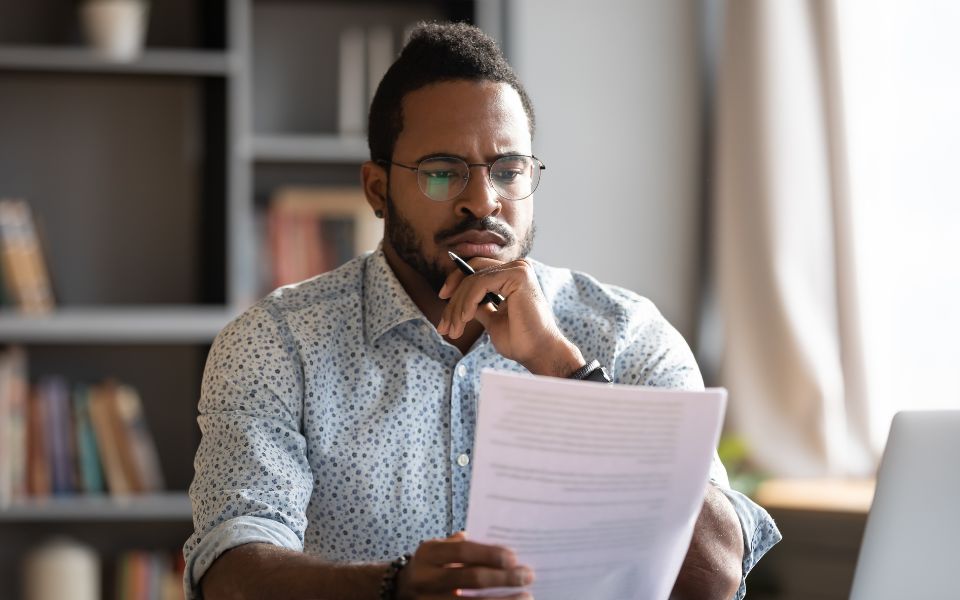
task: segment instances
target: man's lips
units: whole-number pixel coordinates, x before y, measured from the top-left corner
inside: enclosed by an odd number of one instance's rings
[[[487,244],[477,244],[466,242],[461,242],[450,247],[455,253],[465,259],[477,257],[497,258],[503,249],[502,245],[489,243]]]
[[[494,244],[500,246],[507,245],[503,237],[494,232],[486,230],[481,231],[477,230],[472,230],[456,235],[445,240],[445,243],[450,246],[454,246],[462,244],[481,245]]]

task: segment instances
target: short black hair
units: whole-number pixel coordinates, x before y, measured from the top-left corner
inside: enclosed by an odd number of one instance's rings
[[[397,59],[388,70],[379,84],[370,106],[368,125],[368,143],[372,161],[391,161],[396,141],[403,127],[402,101],[407,94],[431,84],[451,80],[488,81],[508,84],[518,92],[527,116],[531,138],[535,128],[535,118],[531,100],[495,42],[478,28],[466,23],[432,23],[420,22],[413,30],[408,41]]]

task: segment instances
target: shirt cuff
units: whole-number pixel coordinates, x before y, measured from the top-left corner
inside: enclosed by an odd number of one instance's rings
[[[187,559],[184,575],[184,599],[189,600],[197,600],[201,599],[199,581],[215,560],[226,551],[238,546],[250,543],[267,543],[298,551],[303,551],[302,542],[292,530],[282,524],[270,519],[251,516],[241,516],[225,521],[207,533]]]
[[[730,501],[734,508],[740,522],[744,543],[744,556],[742,564],[742,575],[740,585],[734,597],[735,600],[742,600],[746,592],[746,578],[751,569],[768,550],[783,538],[770,515],[760,506],[741,493],[722,485],[718,487]]]

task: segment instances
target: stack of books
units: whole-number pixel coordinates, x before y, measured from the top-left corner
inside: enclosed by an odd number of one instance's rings
[[[42,314],[50,312],[54,306],[54,298],[48,270],[41,249],[41,244],[34,218],[28,204],[24,200],[10,199],[0,199],[0,305],[16,306],[22,312],[28,314]]]
[[[106,492],[120,496],[161,491],[164,485],[158,453],[144,416],[141,399],[134,387],[109,379],[99,384],[69,384],[63,377],[46,376],[32,386],[28,383],[25,353],[20,347],[0,354],[0,506],[28,497],[60,496],[80,493],[97,494]]]
[[[272,198],[266,219],[266,230],[269,246],[269,261],[262,279],[272,285],[271,289],[298,282],[335,268],[363,252],[374,249],[382,236],[382,223],[374,216],[361,190],[357,188],[288,187],[279,189]]]
[[[124,553],[118,557],[116,569],[116,599],[121,600],[183,600],[182,582],[184,570],[184,563],[181,551],[173,553],[158,551],[149,551],[135,550]]]

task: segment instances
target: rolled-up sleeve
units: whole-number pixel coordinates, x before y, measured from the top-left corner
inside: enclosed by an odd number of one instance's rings
[[[302,551],[306,522],[305,511],[313,486],[302,429],[303,377],[299,351],[283,319],[272,309],[269,296],[229,324],[215,339],[206,363],[201,390],[198,421],[203,436],[194,461],[195,475],[189,491],[193,509],[194,532],[184,545],[185,562],[184,589],[186,598],[199,598],[198,583],[211,564],[225,551],[245,543],[262,542]]]

